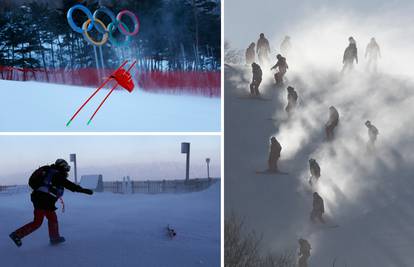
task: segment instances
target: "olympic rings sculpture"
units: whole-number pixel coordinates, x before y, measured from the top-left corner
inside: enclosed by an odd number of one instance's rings
[[[112,45],[117,46],[124,46],[128,44],[131,40],[133,36],[138,34],[140,27],[140,23],[138,17],[132,12],[128,10],[122,10],[115,16],[112,11],[105,7],[101,7],[92,14],[90,10],[86,7],[82,5],[78,4],[70,8],[67,14],[67,19],[70,26],[74,31],[82,34],[87,42],[93,45],[97,46],[101,46],[107,43],[108,39]],[[74,22],[73,17],[73,13],[75,10],[79,10],[83,12],[88,18],[82,25],[82,27],[80,27]],[[132,32],[123,21],[122,23],[122,18],[124,15],[128,16],[134,23],[134,28]],[[103,35],[101,40],[94,40],[88,32],[92,30],[94,28]],[[107,26],[99,19],[96,17],[101,13],[106,15],[112,20]],[[121,33],[127,37],[123,41],[118,41],[113,35],[117,28]]]

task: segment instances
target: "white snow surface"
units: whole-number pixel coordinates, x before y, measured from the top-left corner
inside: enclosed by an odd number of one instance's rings
[[[8,234],[17,228],[32,220],[33,209],[29,194],[25,193],[0,195],[0,265],[17,267],[30,266],[36,267],[53,266],[67,267],[72,266],[86,267],[97,266],[109,267],[120,266],[220,266],[220,182],[204,191],[184,194],[168,194],[148,195],[144,194],[124,195],[108,193],[96,193],[91,196],[66,191],[64,196],[66,212],[62,214],[60,203],[57,211],[61,235],[66,238],[66,242],[57,246],[50,246],[47,230],[47,220],[45,219],[40,229],[23,239],[23,246],[19,248],[9,239]],[[165,232],[168,224],[177,231],[177,235],[174,239],[170,239]]]
[[[233,213],[245,221],[245,232],[255,231],[259,236],[263,233],[262,252],[280,252],[298,249],[297,238],[306,238],[312,245],[311,256],[308,262],[310,267],[331,266],[336,257],[336,266],[393,267],[414,267],[414,223],[413,166],[414,132],[412,125],[414,118],[414,83],[411,78],[388,75],[384,73],[368,74],[359,69],[343,79],[336,70],[330,72],[323,69],[295,69],[295,62],[290,62],[292,69],[288,71],[286,85],[294,85],[299,95],[299,106],[294,117],[288,120],[284,109],[287,103],[286,87],[275,90],[273,76],[265,69],[261,90],[268,97],[273,97],[272,101],[241,99],[236,96],[248,94],[251,71],[247,66],[230,66],[225,69],[225,210],[226,217]],[[276,136],[282,146],[280,169],[290,175],[259,175],[254,171],[266,169],[270,136]],[[313,191],[317,191],[323,197],[329,224],[339,224],[338,228],[322,228],[309,223]],[[324,124],[328,119],[328,108],[332,104],[339,110],[340,120],[334,143],[324,142]],[[369,119],[379,130],[376,154],[368,154],[366,148],[368,134],[364,122]],[[321,167],[321,179],[313,190],[307,183],[309,173],[308,158],[316,158]]]
[[[54,132],[67,131],[134,131],[155,132],[159,131],[178,132],[188,131],[207,132],[220,130],[220,98],[212,98],[199,96],[153,93],[149,93],[136,88],[131,94],[125,90],[115,90],[100,109],[90,125],[87,125],[88,120],[108,92],[108,89],[103,89],[90,101],[67,128],[66,124],[75,112],[88,97],[94,92],[95,88],[90,88],[47,83],[0,80],[0,105],[2,109],[0,116],[0,131],[50,131]]]

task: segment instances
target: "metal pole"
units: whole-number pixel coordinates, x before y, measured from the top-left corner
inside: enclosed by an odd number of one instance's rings
[[[189,175],[190,159],[190,148],[187,153],[186,162],[186,180],[188,183],[189,179]],[[191,144],[187,145],[190,146],[190,145]]]
[[[78,184],[77,175],[77,162],[75,157],[74,166],[74,172],[75,180],[75,184]]]
[[[99,80],[100,83],[101,80],[101,76],[99,64],[98,59],[97,51],[96,46],[93,46],[94,48],[95,59],[96,63],[96,67]]]
[[[207,174],[208,178],[210,178],[209,169],[209,161],[207,164]]]

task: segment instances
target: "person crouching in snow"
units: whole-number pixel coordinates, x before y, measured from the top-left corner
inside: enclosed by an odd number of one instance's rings
[[[311,213],[310,218],[313,223],[315,223],[317,219],[322,223],[325,223],[325,221],[322,217],[323,213],[325,212],[324,207],[324,202],[321,196],[316,192],[314,192],[313,197],[313,208]]]
[[[73,192],[78,192],[93,195],[93,190],[85,189],[78,185],[71,182],[67,179],[70,166],[64,159],[57,159],[55,163],[49,166],[43,166],[36,170],[31,176],[29,180],[29,184],[33,191],[31,194],[31,201],[33,202],[34,210],[34,220],[31,222],[16,230],[9,235],[10,237],[19,248],[22,244],[21,239],[38,229],[42,223],[45,216],[48,220],[48,224],[50,243],[54,245],[64,242],[65,238],[61,236],[60,237],[57,217],[55,211],[57,209],[55,206],[56,201],[62,197],[65,188]]]
[[[313,181],[317,182],[318,181],[321,174],[319,173],[321,172],[320,167],[316,160],[312,158],[309,160],[309,164],[310,174],[311,174],[309,179],[309,183],[312,187],[313,183]]]
[[[333,140],[334,136],[334,130],[337,126],[339,122],[339,114],[336,108],[332,106],[330,107],[329,108],[329,117],[328,121],[325,125],[326,140],[331,141]]]

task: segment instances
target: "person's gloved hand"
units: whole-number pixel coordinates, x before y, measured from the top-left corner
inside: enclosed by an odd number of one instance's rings
[[[89,189],[81,188],[79,192],[90,195],[93,195],[93,191]]]

